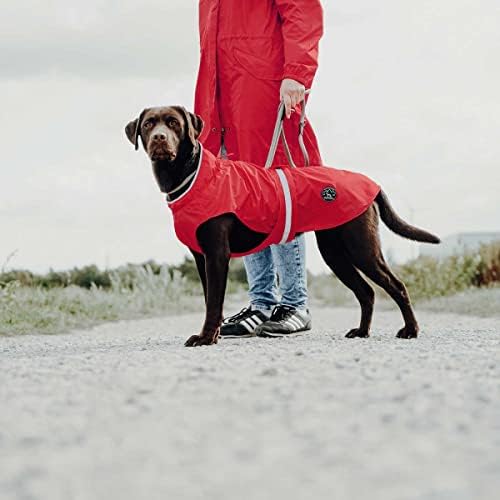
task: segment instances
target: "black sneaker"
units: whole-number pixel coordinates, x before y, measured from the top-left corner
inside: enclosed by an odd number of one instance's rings
[[[255,329],[269,319],[264,313],[259,310],[254,310],[250,307],[244,308],[238,313],[224,320],[220,332],[220,336],[224,338],[238,338],[251,337],[255,336]]]
[[[274,309],[269,320],[256,328],[255,334],[262,337],[277,337],[287,335],[291,335],[306,331],[311,329],[311,317],[308,310],[302,311],[286,305],[277,305]]]

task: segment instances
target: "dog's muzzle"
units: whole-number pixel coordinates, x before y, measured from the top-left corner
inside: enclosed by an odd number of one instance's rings
[[[177,156],[175,152],[170,149],[165,141],[158,141],[152,143],[149,148],[150,152],[150,157],[152,161],[161,161],[166,160],[171,161],[175,160],[176,156]]]

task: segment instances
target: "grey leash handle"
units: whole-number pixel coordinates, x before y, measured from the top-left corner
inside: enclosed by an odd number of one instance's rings
[[[296,168],[296,164],[294,162],[284,133],[283,122],[285,114],[285,106],[284,101],[281,101],[277,112],[276,123],[265,165],[266,170],[271,167],[275,156],[279,140],[281,138],[287,159],[291,168]],[[301,112],[298,137],[299,145],[304,158],[304,162],[305,166],[309,166],[310,162],[308,153],[303,140],[303,133],[305,125],[306,115],[306,103],[305,96],[301,103]],[[305,95],[309,94],[311,90],[307,88]]]

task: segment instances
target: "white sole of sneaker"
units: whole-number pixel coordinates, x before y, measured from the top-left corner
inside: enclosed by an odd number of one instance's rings
[[[219,338],[222,339],[234,339],[247,338],[256,337],[256,334],[254,333],[247,333],[249,334],[237,335],[220,335]]]
[[[305,333],[306,332],[311,330],[311,328],[305,328],[293,332],[287,333],[274,332],[260,331],[255,335],[259,337],[269,338],[288,337],[300,335]]]

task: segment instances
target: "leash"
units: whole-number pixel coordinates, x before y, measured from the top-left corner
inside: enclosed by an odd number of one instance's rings
[[[278,107],[276,123],[265,165],[266,170],[271,167],[275,156],[279,140],[281,138],[287,159],[289,164],[292,168],[296,168],[296,165],[293,160],[286,138],[283,126],[283,123],[285,115],[285,105],[283,99]],[[306,102],[305,97],[301,102],[301,114],[299,124],[299,130],[298,139],[300,148],[304,158],[304,162],[305,166],[310,166],[310,161],[309,156],[303,140],[303,133],[306,121]],[[307,89],[304,94],[307,95],[311,92],[311,89]]]

